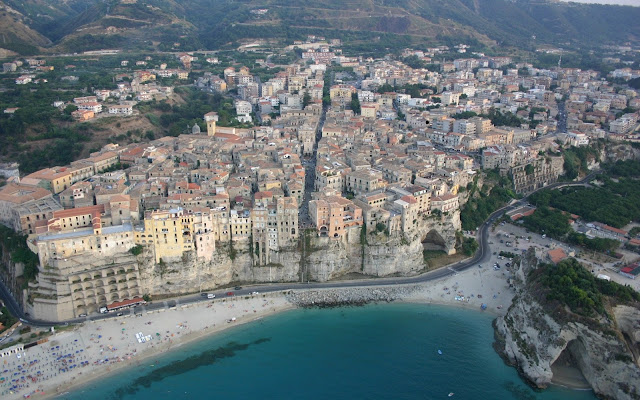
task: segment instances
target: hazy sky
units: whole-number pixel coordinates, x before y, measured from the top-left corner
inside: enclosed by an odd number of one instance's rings
[[[570,1],[575,2],[582,3],[588,3],[607,4],[611,4],[624,5],[640,7],[640,0],[571,0]],[[568,0],[560,0],[567,2]]]

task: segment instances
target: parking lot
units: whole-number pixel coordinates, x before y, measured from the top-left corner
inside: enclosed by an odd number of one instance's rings
[[[556,240],[533,232],[529,232],[524,228],[511,223],[499,223],[490,234],[488,239],[492,254],[491,262],[489,266],[493,266],[497,262],[504,268],[505,260],[499,259],[498,256],[501,251],[517,254],[521,254],[532,246],[536,248],[536,254],[539,259],[549,262],[547,255],[547,251],[560,247],[570,257],[574,257],[584,265],[591,270],[594,275],[603,274],[609,276],[611,280],[621,284],[633,287],[636,291],[640,291],[640,280],[634,280],[621,275],[617,272],[616,261],[603,262],[594,260],[594,253]],[[595,258],[599,255],[596,253]]]

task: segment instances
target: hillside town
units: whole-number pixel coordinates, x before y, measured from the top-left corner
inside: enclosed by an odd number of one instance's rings
[[[480,53],[438,64],[439,71],[408,66],[403,60],[414,59],[431,64],[451,48],[442,46],[422,51],[405,49],[403,59],[347,57],[339,50],[339,42],[312,37],[291,47],[303,50],[299,61],[285,66],[264,82],[246,66],[225,68],[221,75],[206,72],[192,81],[195,89],[232,96],[236,121],[251,127],[220,126],[217,111],[209,111],[185,133],[140,143],[106,145],[86,158],[23,175],[15,165],[4,165],[0,171],[8,180],[0,190],[0,222],[27,237],[28,246],[39,257],[39,274],[25,291],[26,308],[33,316],[67,319],[96,312],[105,305],[147,296],[135,257],[144,251],[160,266],[189,257],[211,262],[215,254],[241,245],[250,247],[254,265],[270,265],[273,254],[300,245],[305,235],[347,242],[373,231],[400,238],[414,234],[421,220],[457,215],[466,200],[466,189],[483,177],[480,170],[493,171],[511,180],[513,193],[525,194],[553,183],[563,174],[562,148],[585,146],[599,139],[637,141],[639,97],[635,89],[618,90],[596,72],[570,68],[539,69],[528,63],[516,63],[509,57],[490,57]],[[136,118],[138,102],[171,98],[174,87],[157,84],[156,77],[174,77],[187,84],[195,55],[179,54],[183,69],[167,69],[166,64],[124,75],[113,87],[95,88],[92,95],[73,98],[73,119],[85,122],[105,114],[125,118]],[[14,84],[48,84],[37,77],[46,65],[45,60],[30,59],[2,64],[5,72],[22,72]],[[640,75],[640,70],[614,70],[614,78],[630,79]],[[121,67],[154,65],[151,57],[138,61],[121,60]],[[70,103],[60,102],[52,105],[64,110]],[[207,57],[206,63],[217,64],[217,58]],[[454,50],[465,53],[463,44]]]

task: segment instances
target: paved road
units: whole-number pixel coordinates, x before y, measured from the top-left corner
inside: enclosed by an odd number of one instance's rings
[[[595,177],[597,173],[593,172],[580,181],[571,183],[563,182],[558,182],[536,190],[519,200],[492,213],[479,229],[478,235],[479,249],[473,257],[448,266],[413,277],[377,278],[358,280],[316,283],[286,283],[255,285],[244,287],[238,290],[224,289],[208,292],[215,294],[217,298],[228,297],[225,293],[232,291],[234,296],[242,296],[249,295],[255,291],[266,293],[296,289],[362,287],[400,285],[422,283],[443,278],[464,270],[488,260],[491,255],[491,249],[488,242],[489,229],[504,213],[526,204],[527,197],[539,190],[557,188],[562,186],[577,185],[582,185]],[[9,311],[20,318],[23,323],[38,327],[48,327],[83,322],[89,320],[98,320],[116,317],[116,313],[97,315],[60,322],[56,322],[37,320],[27,318],[4,284],[0,280],[0,296],[4,299]],[[195,294],[164,301],[155,301],[144,306],[124,311],[125,314],[155,310],[180,305],[188,304],[208,300],[200,294]]]

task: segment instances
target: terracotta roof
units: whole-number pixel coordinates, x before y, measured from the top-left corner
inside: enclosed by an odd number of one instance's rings
[[[557,249],[549,250],[548,253],[549,257],[554,264],[559,262],[568,257],[562,248],[555,248]]]

